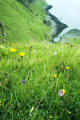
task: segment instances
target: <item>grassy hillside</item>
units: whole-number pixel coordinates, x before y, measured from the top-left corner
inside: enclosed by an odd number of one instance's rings
[[[45,12],[43,8],[46,4],[43,0],[33,0],[35,1],[31,3],[33,4],[30,4],[28,8],[25,8],[24,5],[19,2],[20,1],[14,0],[0,0],[0,22],[2,22],[4,24],[6,32],[7,32],[7,36],[6,39],[10,41],[24,41],[39,40],[43,40],[47,38],[48,40],[49,36],[49,28],[45,25],[43,24],[43,20],[45,16]],[[5,38],[1,36],[3,35],[0,35],[0,40],[1,42],[2,38],[4,39]],[[38,17],[37,15],[38,13]]]
[[[0,21],[2,21],[3,22],[7,32],[7,42],[5,43],[0,44],[0,120],[79,120],[80,118],[80,62],[80,40],[78,39],[71,39],[70,43],[65,44],[61,43],[52,44],[47,41],[43,41],[49,38],[49,28],[43,24],[42,20],[45,15],[42,8],[45,3],[43,0],[36,0],[28,7],[30,8],[25,8],[21,3],[15,0],[0,0]],[[39,16],[35,16],[38,11]],[[1,41],[2,40],[2,36],[0,36]],[[34,13],[30,12],[33,11]]]

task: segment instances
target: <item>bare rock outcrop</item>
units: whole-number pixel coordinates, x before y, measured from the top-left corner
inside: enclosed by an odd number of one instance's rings
[[[5,29],[3,23],[0,22],[0,26],[1,30],[3,36],[7,36],[6,35]]]

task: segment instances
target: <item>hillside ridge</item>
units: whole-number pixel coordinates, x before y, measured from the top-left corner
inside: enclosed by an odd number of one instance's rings
[[[12,0],[5,0],[7,1],[3,0],[4,1],[0,0],[0,22],[4,24],[4,27],[7,34],[6,38],[3,37],[2,34],[0,34],[0,41],[2,41],[2,39],[5,39],[9,41],[9,42],[12,41],[14,42],[19,41],[28,41],[26,42],[33,40],[40,40],[38,41],[42,40],[49,39],[49,34],[50,28],[46,26],[43,22],[43,19],[45,19],[46,14],[44,9],[43,8],[44,4],[46,7],[46,2],[41,0],[37,1],[39,0],[33,0],[35,1],[30,4],[29,4],[28,8],[24,7],[24,6],[20,1],[16,0],[10,1]],[[1,33],[1,29],[0,32]]]

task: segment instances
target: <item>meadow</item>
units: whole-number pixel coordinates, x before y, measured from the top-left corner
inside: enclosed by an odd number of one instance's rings
[[[0,47],[0,100],[0,120],[64,120],[79,120],[80,116],[80,66],[79,68],[80,62],[80,44],[75,44],[69,43],[65,44],[61,43],[55,44],[54,42],[53,44],[47,41],[42,41],[40,42],[21,43],[19,42],[10,44],[1,44]]]
[[[4,28],[6,32],[6,36],[2,36],[2,32],[0,27],[0,120],[80,120],[80,39],[71,39],[71,42],[67,43],[63,43],[61,42],[57,43],[53,43],[49,42],[50,40],[50,27],[46,26],[43,22],[43,21],[46,17],[46,13],[44,9],[43,9],[47,4],[45,1],[41,0],[34,0],[26,9],[19,1],[15,0],[0,0],[0,22],[2,22],[4,26]]]

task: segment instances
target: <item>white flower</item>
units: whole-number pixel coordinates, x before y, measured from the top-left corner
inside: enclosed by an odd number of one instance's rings
[[[61,89],[59,92],[59,96],[61,96],[61,98],[64,94],[64,93]]]
[[[54,56],[57,56],[57,52],[54,52]]]
[[[35,53],[38,51],[34,50],[32,51]]]
[[[26,42],[25,46],[27,47],[28,46]]]
[[[49,44],[52,44],[52,42],[49,42]]]
[[[34,110],[34,107],[32,107],[30,111],[30,115]]]
[[[1,45],[0,46],[1,49],[5,49],[5,46]]]

